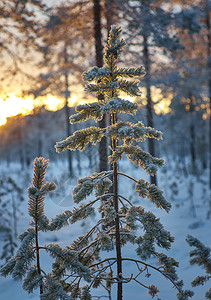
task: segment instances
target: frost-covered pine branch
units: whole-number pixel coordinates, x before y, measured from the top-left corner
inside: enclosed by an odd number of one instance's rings
[[[187,243],[192,247],[196,247],[194,249],[189,252],[190,260],[190,265],[195,265],[201,266],[204,268],[207,275],[201,276],[197,276],[190,284],[194,287],[201,285],[205,285],[204,284],[211,279],[211,248],[206,246],[196,238],[190,235],[188,235],[186,239]],[[205,298],[207,299],[211,299],[211,287],[205,294]]]

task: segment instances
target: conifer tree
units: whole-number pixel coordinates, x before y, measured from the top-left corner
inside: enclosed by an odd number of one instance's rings
[[[201,266],[204,268],[207,275],[203,276],[197,276],[190,284],[194,287],[201,285],[205,285],[204,284],[211,279],[211,248],[207,247],[201,242],[196,238],[190,235],[188,235],[186,239],[187,243],[192,247],[195,247],[195,249],[191,250],[189,254],[190,258],[190,265],[196,265]],[[205,297],[207,299],[211,299],[211,288],[206,292]]]
[[[92,118],[97,121],[102,119],[104,113],[111,113],[111,125],[103,129],[95,126],[76,131],[73,135],[62,141],[57,143],[55,147],[58,153],[67,149],[71,151],[77,150],[83,151],[88,143],[95,144],[105,136],[112,141],[112,153],[109,157],[109,161],[112,166],[111,170],[93,174],[78,180],[78,184],[73,191],[73,199],[75,203],[83,203],[73,210],[69,219],[70,224],[94,215],[96,203],[100,202],[98,212],[104,214],[93,227],[85,234],[72,243],[71,249],[78,253],[78,257],[91,271],[91,281],[84,288],[80,288],[81,276],[72,275],[74,279],[74,285],[70,282],[69,287],[71,295],[75,300],[79,294],[82,299],[92,299],[90,290],[101,285],[110,289],[113,284],[117,284],[117,300],[123,299],[123,283],[134,281],[147,289],[152,298],[160,291],[155,285],[146,285],[141,282],[141,275],[150,276],[150,268],[156,270],[171,282],[178,291],[177,299],[186,299],[194,294],[190,291],[182,291],[182,281],[177,281],[176,267],[179,263],[165,254],[157,251],[157,246],[168,250],[174,240],[170,233],[166,231],[160,221],[151,211],[147,211],[141,206],[136,206],[126,197],[120,194],[118,188],[119,176],[123,176],[135,182],[135,192],[142,198],[147,198],[159,208],[169,212],[171,204],[164,199],[163,192],[154,185],[142,179],[138,180],[118,170],[118,161],[122,159],[124,153],[132,163],[141,167],[147,173],[152,176],[156,173],[158,168],[164,165],[164,161],[149,154],[133,143],[143,141],[149,138],[162,139],[162,133],[150,127],[145,127],[141,121],[136,124],[117,121],[117,113],[135,114],[138,108],[138,104],[120,98],[120,91],[130,96],[140,96],[139,81],[132,78],[144,76],[145,72],[143,67],[135,68],[120,68],[116,65],[125,42],[120,38],[121,28],[116,26],[112,26],[104,54],[104,64],[102,68],[94,67],[83,74],[83,78],[86,83],[86,91],[98,95],[103,93],[104,99],[95,103],[80,105],[76,108],[76,114],[71,116],[69,121],[73,124]],[[129,257],[124,257],[122,251],[124,245],[129,242],[136,246],[136,252],[140,259],[136,259]],[[137,274],[128,277],[124,275],[123,263],[129,261],[137,266]],[[103,259],[99,257],[101,250],[112,251],[115,248],[116,256]],[[156,257],[161,265],[159,268],[145,261],[152,256]],[[95,191],[95,199],[86,203],[82,202]],[[140,226],[144,233],[140,236],[137,230]],[[66,211],[62,217],[67,222]],[[57,272],[62,273],[61,265]],[[121,141],[121,145],[117,146],[117,141]],[[112,186],[113,192],[108,189]]]
[[[95,67],[82,74],[86,84],[86,91],[104,95],[103,101],[77,106],[77,113],[70,118],[72,124],[92,118],[99,121],[107,111],[111,116],[111,124],[105,128],[95,127],[95,126],[79,130],[65,140],[56,144],[56,151],[60,152],[66,149],[73,150],[78,149],[83,151],[88,143],[95,144],[105,136],[112,141],[112,152],[109,159],[112,166],[111,170],[92,174],[78,180],[78,184],[73,190],[73,199],[75,203],[80,205],[71,211],[67,210],[50,221],[44,213],[44,199],[47,193],[55,189],[55,183],[43,183],[48,163],[44,158],[35,158],[33,185],[28,189],[29,201],[29,214],[32,218],[31,227],[18,237],[21,243],[17,253],[0,270],[0,274],[6,276],[11,273],[14,279],[23,280],[23,288],[29,293],[39,287],[41,299],[68,300],[78,299],[85,300],[92,299],[92,289],[102,286],[107,290],[110,298],[112,285],[117,284],[117,300],[123,300],[123,283],[135,282],[146,289],[153,298],[159,292],[158,287],[153,284],[147,284],[142,281],[142,276],[150,277],[150,270],[156,271],[170,281],[178,291],[176,299],[185,300],[194,293],[182,290],[183,282],[178,280],[176,269],[179,262],[163,253],[157,252],[159,248],[169,249],[174,239],[169,232],[165,230],[161,222],[151,211],[147,211],[141,206],[136,206],[125,195],[121,195],[118,189],[119,176],[123,176],[135,182],[135,192],[142,198],[147,198],[158,208],[163,209],[168,213],[171,207],[170,203],[166,201],[161,190],[142,179],[137,180],[129,175],[119,171],[118,162],[124,154],[135,164],[139,166],[151,175],[155,174],[158,168],[164,164],[163,160],[152,156],[133,143],[143,141],[149,138],[162,139],[162,133],[150,127],[145,127],[142,122],[135,123],[115,121],[117,113],[124,113],[135,114],[138,108],[137,104],[121,98],[119,93],[124,92],[131,96],[139,95],[139,81],[131,79],[145,75],[143,67],[135,68],[120,68],[116,65],[125,42],[120,38],[121,28],[116,26],[112,26],[105,51],[104,58],[104,64],[102,68]],[[69,245],[63,248],[57,244],[40,245],[39,236],[40,231],[56,231],[67,225],[93,216],[98,204],[98,213],[102,216],[86,234],[80,236]],[[51,272],[47,273],[43,270],[40,261],[40,254],[41,250],[46,250],[53,259]],[[123,251],[125,243],[130,243],[136,247],[136,252],[139,258],[125,256]],[[124,268],[124,262],[134,264],[138,271],[128,276]],[[156,257],[159,263],[159,267],[145,261],[151,257]],[[116,254],[110,257],[101,257],[103,251],[111,251],[115,250]],[[87,202],[83,201],[94,192],[94,199]],[[138,229],[142,230],[141,235]],[[117,141],[121,142],[118,146]]]
[[[32,217],[31,226],[23,233],[19,236],[19,240],[21,243],[16,254],[9,259],[5,265],[1,268],[0,273],[1,275],[6,276],[12,273],[12,277],[16,280],[23,280],[23,289],[30,293],[39,286],[41,295],[44,291],[44,283],[45,273],[42,269],[40,263],[40,251],[42,248],[39,244],[39,231],[47,231],[50,227],[49,221],[47,217],[44,212],[44,201],[45,197],[50,191],[54,190],[56,186],[53,182],[49,183],[49,182],[44,183],[44,179],[48,165],[48,161],[41,157],[35,159],[34,166],[34,175],[32,183],[33,184],[28,190],[29,201],[28,204],[28,214]]]
[[[48,165],[48,161],[42,157],[34,159],[34,174],[32,182],[32,186],[28,188],[28,195],[29,199],[28,204],[28,214],[31,216],[32,220],[28,229],[19,236],[20,245],[16,254],[9,259],[5,265],[0,268],[0,275],[5,276],[12,275],[13,279],[23,281],[23,289],[29,293],[35,292],[33,291],[39,288],[40,299],[52,299],[71,300],[76,298],[69,295],[68,285],[65,282],[64,275],[68,278],[72,275],[65,275],[66,271],[71,271],[79,277],[87,281],[90,281],[90,272],[89,268],[79,261],[78,253],[69,247],[63,248],[56,244],[40,245],[40,232],[55,231],[59,230],[61,227],[67,225],[67,221],[72,215],[71,211],[66,211],[62,214],[57,216],[53,219],[49,220],[44,211],[45,205],[45,196],[56,188],[55,182],[45,182],[45,176]],[[41,264],[41,251],[46,251],[54,259],[51,272],[46,273]],[[76,289],[72,288],[74,285],[74,279],[70,285],[72,290],[72,294],[76,293]],[[80,298],[84,300],[89,298]]]

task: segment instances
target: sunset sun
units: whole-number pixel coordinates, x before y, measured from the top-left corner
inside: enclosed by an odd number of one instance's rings
[[[36,107],[40,107],[44,105],[47,110],[55,111],[62,108],[63,107],[65,102],[64,98],[60,98],[50,95],[48,95],[34,99],[33,98],[32,96],[28,96],[24,98],[19,97],[12,93],[11,93],[6,97],[8,98],[4,99],[0,98],[0,126],[6,124],[7,120],[8,117],[17,116],[15,115],[21,114],[26,115],[32,113],[33,109]],[[82,97],[80,97],[75,94],[74,94],[69,98],[69,103],[71,103],[71,105],[75,105],[81,101]]]

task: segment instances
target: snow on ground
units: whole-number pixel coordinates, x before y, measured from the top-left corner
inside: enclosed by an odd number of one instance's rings
[[[196,266],[190,266],[188,260],[188,253],[191,249],[185,241],[185,237],[190,234],[198,238],[207,246],[211,246],[210,236],[211,232],[210,221],[206,219],[208,208],[209,193],[208,188],[208,174],[203,174],[203,176],[196,178],[191,175],[185,177],[180,170],[172,164],[167,170],[166,166],[163,171],[159,171],[158,180],[158,185],[165,193],[166,199],[172,203],[172,208],[169,214],[158,209],[146,199],[140,200],[138,196],[133,192],[133,185],[128,178],[121,177],[119,187],[120,193],[133,201],[135,201],[161,218],[161,222],[168,231],[176,238],[171,250],[166,253],[180,262],[180,266],[178,270],[179,277],[184,281],[186,289],[192,289],[195,293],[192,299],[197,300],[205,299],[204,295],[210,286],[210,282],[201,287],[191,288],[190,283],[197,275],[202,275],[205,273],[203,269]],[[49,218],[54,216],[62,212],[66,209],[72,209],[73,205],[72,200],[72,189],[77,183],[77,179],[68,179],[66,173],[67,167],[65,162],[60,161],[55,163],[50,164],[47,176],[47,181],[56,181],[58,187],[56,191],[46,198],[46,213]],[[89,226],[93,224],[95,220],[87,220],[84,226],[79,226],[78,223],[64,228],[61,231],[54,233],[41,234],[40,240],[44,243],[51,242],[57,242],[63,246],[68,245],[77,235],[85,233],[85,229]],[[38,300],[39,298],[38,293],[28,295],[21,287],[21,283],[15,281],[10,277],[4,278],[0,276],[0,300],[25,300],[29,299]],[[30,184],[33,170],[32,165],[27,171],[23,171],[18,164],[13,164],[9,167],[3,164],[2,165],[0,176],[5,176],[8,174],[25,189],[25,196],[27,188]],[[168,281],[160,275],[152,273],[151,277],[145,279],[146,283],[158,285],[160,291],[159,298],[163,300],[167,300],[176,299],[176,292]],[[151,299],[146,290],[134,283],[124,284],[124,300]],[[143,178],[148,180],[146,174],[138,168],[135,167],[127,161],[120,162],[120,171],[125,172],[137,179]],[[27,215],[27,195],[26,200],[22,204],[21,209],[25,215],[18,219],[18,232],[21,233],[27,228],[30,219]],[[51,260],[45,253],[41,260],[41,265],[43,265],[45,270],[50,270]],[[128,245],[123,249],[123,255],[132,257],[136,257],[132,246]],[[123,269],[129,275],[135,272],[134,266],[130,264],[124,264]],[[83,176],[89,175],[88,162],[82,161]],[[3,239],[0,235],[0,253],[3,245]],[[113,288],[112,299],[116,299],[115,292],[115,288]],[[106,294],[102,289],[101,294]],[[151,260],[152,264],[157,262]],[[96,290],[95,295],[99,294]],[[73,169],[76,170],[76,164]]]

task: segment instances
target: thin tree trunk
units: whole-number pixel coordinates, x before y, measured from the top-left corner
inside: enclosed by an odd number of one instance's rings
[[[207,142],[206,129],[206,124],[207,123],[203,122],[202,137],[202,143],[203,147],[201,159],[202,163],[203,170],[205,170],[207,167],[207,159],[206,146]],[[211,171],[210,173],[210,178],[211,176]],[[211,135],[211,130],[210,133]]]
[[[118,162],[114,162],[112,166],[113,172],[113,190],[114,198],[113,203],[116,214],[115,221],[115,236],[116,248],[117,268],[117,277],[119,281],[118,280],[117,289],[117,300],[122,300],[123,298],[123,285],[122,280],[121,282],[123,272],[122,271],[122,260],[121,249],[120,228],[119,212],[118,203]],[[112,113],[111,116],[111,124],[114,125],[117,123],[117,113]],[[113,154],[116,150],[117,146],[117,139],[113,138],[112,139],[112,152]],[[112,91],[111,96],[112,99],[115,95],[114,91]],[[111,70],[112,74],[112,81],[113,79],[113,70]]]
[[[25,163],[24,165],[25,161],[24,159],[23,144],[21,140],[20,143],[20,159],[21,169],[24,170],[25,168]]]
[[[70,95],[69,88],[69,79],[68,74],[66,69],[65,74],[65,106],[66,124],[66,133],[68,138],[71,134],[70,123],[69,119],[70,115],[70,112],[68,104],[68,99]],[[68,160],[68,164],[69,176],[72,177],[73,177],[72,159],[72,153],[71,151],[67,151]],[[64,57],[65,63],[66,65],[68,61],[66,45],[64,51]]]
[[[35,235],[36,251],[36,255],[37,267],[37,271],[40,276],[41,274],[40,258],[39,249],[38,234],[38,220],[36,215],[35,220]],[[43,291],[43,286],[44,285],[40,284],[40,295],[43,294],[44,290]],[[37,210],[37,201],[36,203],[36,212]]]
[[[81,169],[82,171],[81,166],[81,159],[79,150],[76,150],[75,154],[76,154],[77,165],[78,175],[81,176]],[[76,123],[75,130],[77,130],[77,125]]]
[[[98,67],[102,67],[103,65],[103,50],[102,42],[101,23],[101,7],[100,0],[93,0],[93,4],[94,20],[94,29],[95,45],[96,63]]]
[[[210,14],[209,9],[208,0],[206,0],[206,23],[207,29],[208,47],[208,58],[207,62],[208,76],[208,95],[210,103],[210,112],[211,114],[211,27]],[[209,186],[211,190],[211,116],[210,114],[209,122],[209,168],[210,172],[209,181]]]
[[[22,122],[20,121],[19,131],[20,135],[19,140],[20,138],[20,159],[21,169],[24,170],[25,166],[24,151],[24,147],[23,142],[24,144],[24,139],[22,133]]]
[[[89,162],[89,169],[92,170],[93,166],[92,150],[92,149],[91,145],[90,147],[89,145],[87,148],[87,154]]]
[[[42,144],[42,137],[41,130],[39,127],[39,131],[38,146],[38,157],[42,157],[42,147],[43,149]]]
[[[144,41],[143,40],[144,45],[143,54],[145,67],[146,71],[147,75],[146,73],[145,79],[147,95],[147,122],[148,126],[153,127],[153,111],[152,102],[151,91],[150,72],[150,62],[149,53],[148,38],[146,34],[143,35]],[[153,156],[155,156],[154,144],[154,140],[152,139],[148,139],[148,141],[149,153]],[[154,175],[155,176],[150,176],[151,183],[156,185],[156,176]]]
[[[195,142],[195,134],[194,121],[194,117],[193,112],[194,114],[194,108],[192,100],[191,95],[190,96],[190,128],[190,147],[191,159],[192,171],[195,175],[196,169],[196,159]]]
[[[103,54],[102,50],[103,48],[102,44],[101,23],[101,9],[100,0],[93,0],[93,4],[94,22],[94,31],[95,43],[96,63],[97,67],[102,67],[103,65]],[[100,172],[108,170],[107,153],[107,142],[106,137],[103,137],[99,144],[99,155],[100,163],[99,168]],[[98,122],[99,127],[101,128],[105,128],[106,126],[106,119],[105,114],[102,120]],[[103,100],[103,95],[99,95],[97,100]]]
[[[190,132],[190,144],[191,160],[192,167],[192,171],[195,175],[196,169],[196,161],[195,163],[196,159],[195,146],[195,131],[193,121],[193,117],[191,113],[191,117]]]
[[[109,36],[109,32],[111,28],[111,26],[113,23],[112,12],[112,8],[113,0],[105,0],[105,9],[106,21],[107,33]]]
[[[186,158],[185,160],[186,155],[185,146],[185,142],[183,138],[182,142],[180,154],[181,156],[181,162],[183,166],[183,170],[185,178],[186,177],[188,177],[188,173],[186,163]]]
[[[65,96],[65,107],[66,123],[66,133],[68,137],[72,134],[71,133],[69,121],[70,112],[69,111],[68,100],[68,96]],[[73,177],[72,159],[72,155],[71,151],[67,151],[68,160],[68,164],[69,176],[72,177]],[[68,81],[68,75],[65,75],[65,80]]]
[[[117,267],[117,277],[121,280],[118,282],[117,291],[117,300],[122,300],[123,298],[123,290],[121,278],[122,278],[122,260],[121,251],[120,232],[119,222],[118,207],[118,173],[117,175],[118,169],[118,165],[116,161],[113,165],[113,172],[114,170],[113,179],[113,183],[114,203],[114,207],[116,212],[115,225],[115,231],[116,247]],[[112,150],[115,151],[116,149],[116,138],[112,139]],[[114,113],[112,115],[112,124],[114,125],[116,122],[116,117]]]
[[[10,165],[11,159],[10,155],[10,151],[9,146],[6,153],[7,167],[11,166]]]
[[[15,202],[14,196],[12,193],[12,205],[13,221],[14,236],[16,239],[18,235],[17,228],[17,213],[16,215],[17,211],[17,208]]]

